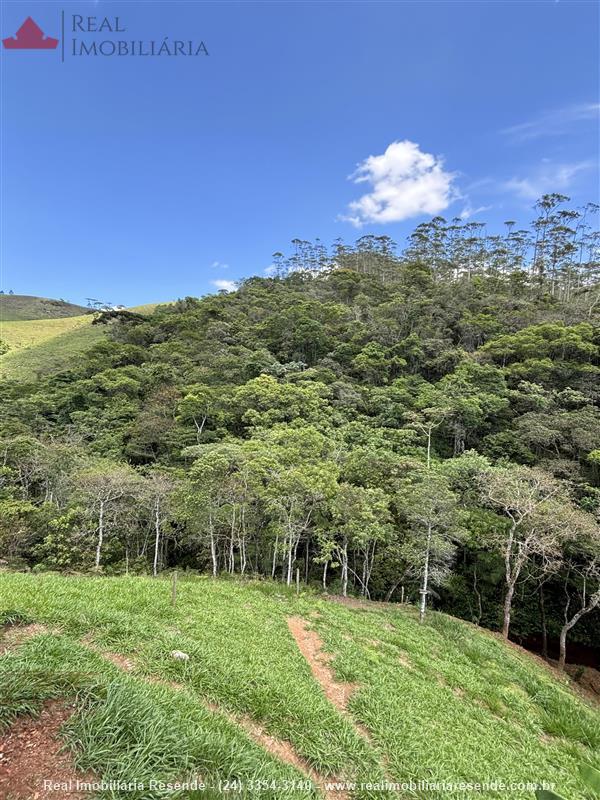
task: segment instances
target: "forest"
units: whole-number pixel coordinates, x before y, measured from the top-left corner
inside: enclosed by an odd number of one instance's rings
[[[501,235],[488,234],[485,224],[437,217],[418,226],[402,250],[387,236],[365,235],[354,244],[293,241],[291,254],[275,253],[268,276],[244,279],[234,291],[160,305],[151,314],[114,310],[98,312],[92,322],[106,334],[62,372],[0,382],[0,560],[10,570],[153,575],[174,569],[218,575],[258,576],[294,585],[297,579],[324,592],[418,605],[421,620],[432,607],[553,653],[563,668],[575,643],[591,652],[600,635],[600,316],[598,206],[570,209],[568,197],[552,193],[541,198],[526,230],[508,220]]]

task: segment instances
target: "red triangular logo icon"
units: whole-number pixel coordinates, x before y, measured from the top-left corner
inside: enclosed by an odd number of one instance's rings
[[[45,37],[43,32],[31,17],[28,17],[18,30],[15,37],[10,37],[3,40],[3,46],[7,49],[56,49],[59,40],[51,37]]]

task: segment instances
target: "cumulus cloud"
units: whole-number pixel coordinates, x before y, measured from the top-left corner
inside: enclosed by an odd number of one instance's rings
[[[357,184],[369,184],[372,190],[349,204],[348,213],[340,217],[358,227],[368,223],[388,223],[401,221],[422,214],[431,215],[441,213],[458,195],[453,185],[456,174],[445,170],[443,158],[422,151],[417,143],[405,140],[396,141],[389,145],[383,154],[369,157],[359,164],[356,171],[348,178]]]
[[[545,112],[532,119],[507,128],[501,132],[516,144],[544,136],[558,136],[569,132],[575,124],[588,120],[597,121],[600,113],[600,103],[582,103]]]
[[[225,263],[216,260],[211,263],[210,267],[216,269],[228,269],[229,265]]]
[[[597,167],[595,160],[589,160],[570,163],[558,163],[545,160],[527,176],[515,177],[505,182],[504,188],[515,193],[524,200],[536,200],[542,195],[549,192],[559,192],[567,190],[574,182],[577,176],[581,173]]]
[[[211,284],[217,288],[217,289],[229,292],[235,291],[236,287],[236,282],[232,280],[218,279],[211,281]]]

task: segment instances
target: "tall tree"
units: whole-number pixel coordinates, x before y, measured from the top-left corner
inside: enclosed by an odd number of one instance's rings
[[[85,509],[92,515],[96,514],[96,540],[94,566],[97,571],[100,567],[103,544],[107,533],[118,529],[119,513],[122,509],[124,504],[130,501],[135,490],[139,485],[139,478],[133,469],[126,465],[105,461],[100,461],[95,464],[77,473],[74,477],[75,486],[84,504]]]
[[[396,507],[407,528],[404,546],[420,579],[419,621],[423,624],[425,617],[428,597],[431,585],[439,585],[448,575],[455,550],[455,543],[463,534],[456,495],[450,490],[448,480],[436,470],[415,470],[400,486],[395,497]]]
[[[493,508],[497,509],[509,519],[506,531],[494,532],[495,544],[503,559],[505,567],[505,590],[502,627],[503,637],[508,638],[510,628],[512,604],[517,584],[524,575],[525,568],[536,566],[538,574],[551,571],[560,563],[562,542],[565,537],[562,510],[570,503],[561,484],[542,470],[521,466],[502,466],[488,469],[482,472],[480,479],[482,499]]]

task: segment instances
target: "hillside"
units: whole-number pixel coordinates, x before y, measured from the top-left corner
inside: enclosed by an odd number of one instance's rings
[[[544,248],[523,253],[522,235],[473,239],[471,226],[446,225],[440,217],[420,227],[402,254],[385,238],[362,237],[354,246],[336,244],[330,255],[320,243],[295,242],[293,255],[276,263],[276,275],[243,280],[237,290],[145,309],[102,313],[90,324],[19,351],[30,359],[18,374],[19,352],[2,357],[17,378],[0,382],[0,440],[3,462],[0,490],[0,556],[11,568],[106,574],[154,574],[186,567],[213,575],[260,576],[349,596],[409,603],[425,622],[433,609],[480,625],[559,661],[561,668],[598,665],[600,633],[600,308],[595,264],[566,248],[561,261],[552,261],[564,234],[563,217],[543,214]],[[85,330],[99,337],[74,354],[72,348]]]
[[[37,320],[77,317],[89,312],[88,308],[61,300],[52,299],[35,296],[0,294],[0,320],[4,322],[24,320]]]
[[[171,581],[127,577],[107,579],[3,574],[0,585],[0,613],[9,625],[4,634],[5,655],[0,658],[0,723],[4,729],[5,764],[0,766],[0,792],[26,757],[9,744],[11,723],[23,737],[36,735],[36,723],[14,722],[18,714],[36,714],[45,706],[66,723],[59,735],[70,746],[68,762],[32,764],[28,785],[33,794],[35,777],[61,779],[60,771],[104,780],[171,781],[201,777],[208,785],[242,787],[237,796],[270,798],[297,797],[373,798],[423,795],[429,800],[465,797],[459,788],[410,792],[369,788],[365,785],[417,781],[505,781],[511,800],[534,798],[532,788],[518,788],[519,782],[552,783],[571,800],[585,800],[578,774],[580,764],[600,765],[600,715],[527,654],[512,649],[481,630],[441,614],[432,614],[426,626],[419,626],[411,606],[344,605],[303,591],[299,597],[275,583],[222,581],[180,577],[175,608],[171,606]],[[154,799],[165,795],[147,788],[133,793],[113,791],[100,796]],[[477,796],[484,798],[505,797],[507,793],[484,788]],[[323,788],[329,781],[342,783],[335,791]],[[174,659],[171,651],[182,651],[187,660]],[[47,712],[40,721],[49,737]],[[169,797],[192,797],[184,790]]]
[[[5,323],[2,327],[4,339],[11,349],[0,357],[0,378],[27,381],[33,380],[65,370],[76,361],[77,356],[102,339],[106,331],[91,324],[92,316],[82,316],[36,321],[23,321]]]
[[[86,315],[22,319],[11,321],[0,321],[0,338],[9,348],[5,354],[0,356],[0,378],[28,381],[55,374],[71,367],[81,354],[105,337],[107,330],[105,326],[92,326],[93,315],[87,312]],[[158,304],[146,304],[129,310],[142,314],[151,314]],[[48,305],[42,306],[51,310],[55,301],[47,301]]]
[[[91,324],[92,315],[81,315],[83,316],[62,317],[43,319],[11,321],[1,323],[2,339],[8,346],[10,352],[37,345],[64,333]]]

